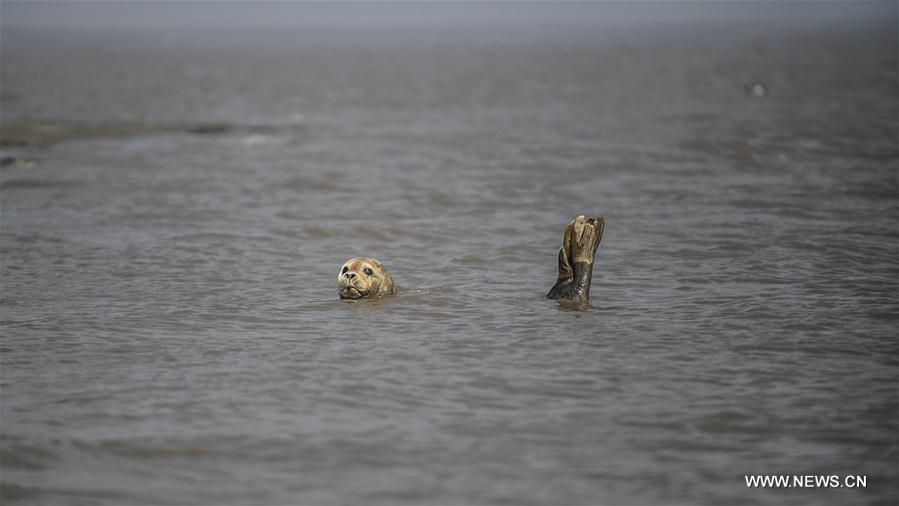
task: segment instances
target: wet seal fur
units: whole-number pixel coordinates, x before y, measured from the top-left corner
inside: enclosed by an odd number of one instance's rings
[[[567,225],[563,237],[563,242],[559,252],[558,261],[559,274],[555,284],[545,296],[549,299],[562,299],[580,302],[586,302],[589,297],[595,253],[602,238],[604,227],[604,220],[603,216],[591,217],[580,215]]]
[[[368,298],[375,298],[396,293],[398,289],[386,268],[376,258],[356,257],[345,262],[338,273],[338,292],[340,299],[349,299],[354,300]]]

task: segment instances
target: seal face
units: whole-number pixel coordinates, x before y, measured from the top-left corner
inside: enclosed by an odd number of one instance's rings
[[[341,299],[357,299],[377,297],[396,293],[398,289],[387,270],[377,259],[362,257],[356,257],[345,262],[338,272],[338,294]]]

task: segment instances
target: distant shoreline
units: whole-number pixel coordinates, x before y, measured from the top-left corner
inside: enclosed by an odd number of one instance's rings
[[[0,147],[35,147],[46,146],[70,140],[107,139],[123,138],[172,133],[185,133],[199,135],[221,135],[233,133],[268,134],[289,129],[296,129],[299,125],[264,125],[246,126],[217,122],[173,122],[131,121],[85,122],[66,120],[34,120],[23,119],[0,122]]]

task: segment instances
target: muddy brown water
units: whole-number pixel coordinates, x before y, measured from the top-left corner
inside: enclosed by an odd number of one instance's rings
[[[863,23],[778,25],[776,29],[728,24],[609,30],[398,30],[295,33],[109,32],[2,28],[3,128],[22,133],[2,154],[36,163],[9,163],[0,173],[2,299],[0,460],[3,502],[10,504],[863,504],[897,503],[898,230],[896,25],[879,16]],[[583,211],[606,216],[589,307],[573,307],[542,298],[555,279],[556,255],[565,223]],[[337,301],[335,274],[344,260],[358,254],[381,258],[405,291],[390,299],[355,303]],[[743,476],[756,474],[867,476],[866,489],[750,489]],[[60,126],[49,140],[25,135],[39,123]],[[767,97],[746,96],[744,85],[764,82]],[[895,4],[880,7],[895,19]]]

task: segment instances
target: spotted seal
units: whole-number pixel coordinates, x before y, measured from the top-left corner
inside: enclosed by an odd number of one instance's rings
[[[399,290],[386,268],[376,258],[356,257],[345,262],[338,273],[338,294],[341,299],[352,299],[375,298],[395,293]]]

